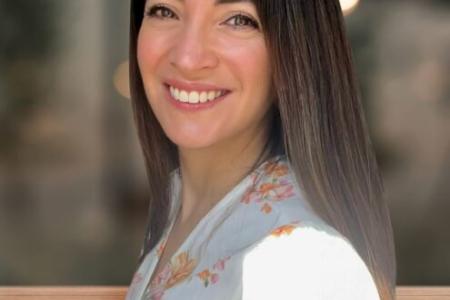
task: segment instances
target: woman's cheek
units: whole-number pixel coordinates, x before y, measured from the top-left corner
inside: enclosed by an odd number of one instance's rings
[[[150,42],[150,40],[144,32],[139,38],[138,41],[138,45],[137,54],[138,62],[142,72],[144,73],[145,71],[148,67],[153,65],[155,59],[158,55],[157,50],[158,49],[153,46],[155,45]]]
[[[260,97],[262,94],[264,98],[269,89],[271,74],[269,57],[264,38],[260,33],[254,33],[245,35],[231,34],[226,34],[223,32],[217,35],[213,41],[215,45],[214,50],[220,56],[222,61],[237,80],[242,90],[244,98],[253,98],[253,101],[266,101]]]
[[[146,29],[144,26],[139,33],[137,49],[137,57],[139,62],[139,66],[146,72],[150,70],[154,71],[159,62],[161,62],[164,55],[165,49],[168,45],[167,37],[159,32],[154,32],[154,30]]]
[[[262,77],[267,74],[268,70],[267,66],[268,64],[268,59],[266,51],[266,47],[264,43],[264,39],[261,37],[254,37],[251,39],[226,36],[223,36],[216,40],[216,51],[221,53],[221,57],[226,58],[227,63],[233,67],[244,81],[249,79],[252,81],[256,82],[255,78]]]

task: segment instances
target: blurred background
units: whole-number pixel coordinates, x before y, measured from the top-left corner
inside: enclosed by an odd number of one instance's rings
[[[129,0],[32,0],[0,0],[0,285],[128,285],[137,266],[137,259],[145,231],[148,189],[143,162],[133,122],[127,83],[127,64],[129,13]],[[366,116],[383,174],[395,233],[399,285],[450,285],[450,0],[413,1],[342,0],[347,26],[361,88]]]

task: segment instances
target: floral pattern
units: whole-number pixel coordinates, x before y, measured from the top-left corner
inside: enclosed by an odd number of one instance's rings
[[[225,268],[225,263],[230,257],[231,256],[227,256],[226,258],[220,259],[213,265],[212,270],[214,270],[217,272],[211,271],[207,268],[197,274],[197,275],[202,281],[205,287],[208,287],[209,283],[210,283],[214,284],[218,282],[219,278],[219,272],[224,270]]]
[[[189,253],[186,251],[180,253],[164,267],[160,274],[158,274],[150,284],[151,289],[151,299],[158,300],[162,299],[165,290],[170,288],[180,283],[189,278],[195,268],[197,264],[197,260],[189,257]]]
[[[274,161],[270,161],[265,165],[264,170],[267,175],[273,175],[277,177],[279,177],[287,175],[289,170],[287,165]]]
[[[241,203],[248,204],[254,203],[261,204],[260,211],[266,214],[271,213],[273,202],[281,201],[286,199],[295,195],[293,185],[287,176],[289,172],[287,164],[275,161],[269,161],[264,165],[262,177],[264,175],[267,179],[258,184],[257,180],[258,176],[257,174],[253,174],[253,183],[246,191],[241,199]]]

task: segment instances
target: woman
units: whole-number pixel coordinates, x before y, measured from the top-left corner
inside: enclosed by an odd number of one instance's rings
[[[396,269],[392,230],[381,181],[362,112],[338,0],[251,0],[131,0],[130,75],[134,114],[145,159],[151,190],[148,227],[139,265],[128,291],[126,299],[395,299]]]

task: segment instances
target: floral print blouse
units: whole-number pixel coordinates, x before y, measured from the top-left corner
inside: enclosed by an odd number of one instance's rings
[[[348,240],[317,216],[303,196],[295,180],[295,176],[285,155],[278,155],[263,163],[243,179],[204,216],[161,271],[149,282],[162,251],[180,205],[178,197],[181,183],[178,169],[172,173],[172,187],[175,191],[170,214],[171,222],[156,247],[148,253],[135,273],[127,293],[126,300],[179,300],[183,299],[214,300],[261,300],[265,299],[344,300],[380,300],[373,278],[367,267]]]

